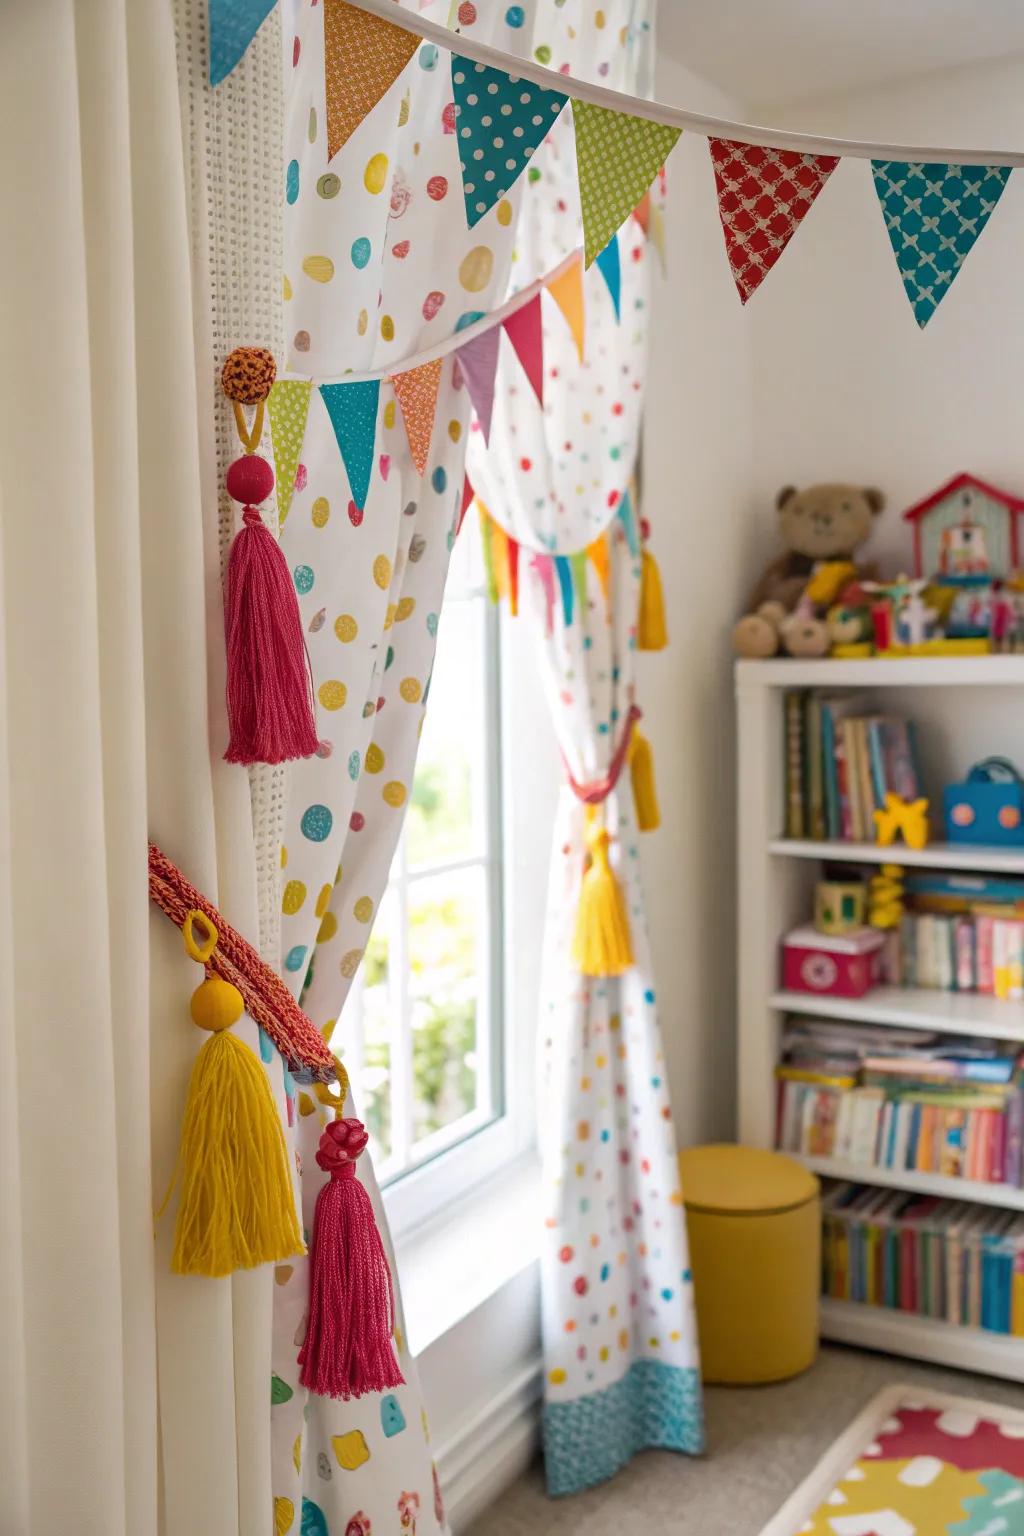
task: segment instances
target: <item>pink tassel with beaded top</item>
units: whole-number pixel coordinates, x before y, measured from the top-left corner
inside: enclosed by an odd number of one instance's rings
[[[295,589],[280,547],[262,520],[257,506],[274,490],[274,474],[269,462],[252,452],[235,461],[228,469],[225,486],[234,500],[244,504],[243,523],[230,551],[226,582],[227,703],[230,731],[226,761],[243,764],[274,764],[315,754],[318,746],[311,674]]]
[[[347,1399],[404,1384],[393,1345],[394,1303],[392,1280],[368,1193],[356,1177],[356,1162],[369,1140],[363,1124],[356,1118],[339,1118],[328,1124],[321,1137],[315,1161],[331,1176],[317,1197],[310,1260],[309,1312],[306,1336],[298,1356],[301,1383],[318,1395]]]

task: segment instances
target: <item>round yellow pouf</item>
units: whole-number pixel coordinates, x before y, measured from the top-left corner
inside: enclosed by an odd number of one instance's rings
[[[703,1376],[708,1383],[753,1384],[775,1382],[797,1374],[812,1365],[817,1351],[820,1274],[820,1209],[818,1180],[798,1163],[778,1153],[728,1145],[711,1145],[684,1150],[679,1157],[682,1191],[686,1209]]]

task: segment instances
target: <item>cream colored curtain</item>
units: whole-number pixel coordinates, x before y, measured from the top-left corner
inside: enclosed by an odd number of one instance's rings
[[[223,1536],[269,1529],[270,1271],[214,1282],[169,1276],[165,1224],[153,1245],[151,1207],[172,1173],[186,1081],[198,1043],[186,1007],[196,977],[170,924],[148,912],[145,854],[147,829],[252,940],[258,936],[255,864],[247,778],[219,764],[223,743],[217,474],[212,430],[212,365],[197,369],[186,168],[169,0],[3,0],[0,4],[0,582],[0,1530],[4,1535]]]

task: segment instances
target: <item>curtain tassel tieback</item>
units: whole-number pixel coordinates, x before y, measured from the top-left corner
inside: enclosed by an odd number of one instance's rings
[[[222,376],[223,391],[231,398],[245,453],[227,470],[226,487],[231,498],[244,506],[243,526],[233,541],[226,576],[225,617],[227,656],[227,707],[231,734],[225,760],[237,764],[276,763],[315,755],[318,747],[312,677],[294,584],[278,542],[264,523],[257,507],[274,491],[274,473],[268,461],[255,453],[262,430],[264,405],[276,372],[272,355],[259,348],[239,348],[228,357]],[[253,430],[246,429],[242,405],[256,405]]]
[[[641,573],[637,636],[637,647],[643,651],[659,651],[667,646],[668,640],[663,590],[660,572],[656,559],[649,549],[644,546],[641,557]]]
[[[207,969],[207,976],[193,994],[190,1007],[193,1023],[209,1034],[194,1063],[184,1112],[178,1168],[157,1217],[165,1210],[179,1174],[181,1187],[171,1265],[174,1273],[218,1277],[304,1253],[286,1147],[278,1113],[264,1068],[249,1046],[231,1031],[246,1009],[243,997],[237,987],[211,972],[210,962],[218,941],[217,929],[201,910],[187,913],[182,932],[187,953]]]
[[[206,969],[242,994],[245,1010],[278,1050],[292,1075],[300,1082],[330,1083],[337,1079],[337,1064],[326,1042],[275,971],[270,968],[247,941],[233,929],[213,903],[197,890],[155,843],[148,844],[149,895],[151,900],[182,931],[190,915],[198,911],[219,937],[216,946],[206,962]]]
[[[627,715],[623,731],[607,772],[601,779],[583,783],[578,782],[567,768],[568,781],[574,793],[588,808],[587,848],[589,859],[582,877],[572,951],[574,963],[582,974],[594,977],[618,976],[634,964],[625,898],[610,861],[610,833],[596,819],[596,807],[602,804],[615,787],[630,755],[636,725],[641,716],[640,708],[632,704]]]
[[[641,832],[657,830],[660,826],[660,811],[657,796],[654,768],[653,751],[650,740],[637,728],[633,731],[628,754],[637,825]]]
[[[317,1165],[331,1176],[317,1196],[311,1252],[308,1324],[298,1357],[301,1384],[319,1395],[345,1400],[404,1384],[393,1343],[395,1316],[392,1278],[368,1192],[356,1176],[356,1161],[366,1147],[368,1135],[359,1119],[338,1117],[324,1128],[316,1155]]]

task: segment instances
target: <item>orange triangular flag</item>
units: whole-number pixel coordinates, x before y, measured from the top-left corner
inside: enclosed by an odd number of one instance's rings
[[[419,36],[341,0],[324,0],[325,83],[328,149],[328,161],[334,156],[398,77],[420,44]]]
[[[413,461],[420,476],[425,472],[433,429],[441,375],[442,361],[438,359],[410,371],[392,376],[391,380],[402,413]]]
[[[586,552],[596,572],[606,603],[609,595],[610,573],[610,562],[608,545],[606,537],[602,536],[587,546]]]
[[[510,593],[509,566],[509,540],[504,528],[491,517],[491,545],[493,557],[493,566],[495,583],[500,596],[508,598]]]
[[[584,347],[584,297],[582,261],[576,260],[565,271],[547,284],[547,291],[555,301],[565,318],[575,342],[579,360],[583,361]]]
[[[646,235],[648,231],[651,211],[651,202],[650,191],[648,190],[633,210],[633,217]]]

